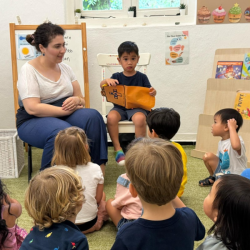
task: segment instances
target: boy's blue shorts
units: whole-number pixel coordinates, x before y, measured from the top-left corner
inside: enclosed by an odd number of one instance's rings
[[[118,112],[121,116],[121,121],[127,120],[131,121],[132,119],[132,117],[135,113],[140,112],[144,114],[146,115],[144,116],[147,116],[149,112],[149,111],[139,108],[132,109],[128,109],[121,107],[122,108],[117,107],[113,107],[110,111],[114,110]]]

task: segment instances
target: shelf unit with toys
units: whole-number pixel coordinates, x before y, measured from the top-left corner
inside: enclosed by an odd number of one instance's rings
[[[221,109],[226,108],[234,108],[235,98],[238,91],[250,91],[250,80],[242,80],[234,79],[230,80],[226,79],[219,79],[211,78],[207,80],[207,88],[204,106],[203,114],[200,114],[199,118],[199,122],[197,134],[196,145],[195,149],[191,151],[191,156],[202,159],[203,155],[207,152],[217,153],[218,143],[221,137],[214,137],[211,133],[211,126],[213,122],[213,117],[216,112]],[[215,77],[216,70],[218,61],[243,61],[244,54],[250,52],[250,48],[237,48],[233,49],[220,49],[216,50],[214,60],[212,77]],[[246,155],[248,159],[248,168],[250,168],[250,120],[245,120],[244,118],[243,125],[239,131],[239,135],[243,138],[245,144],[246,150]]]

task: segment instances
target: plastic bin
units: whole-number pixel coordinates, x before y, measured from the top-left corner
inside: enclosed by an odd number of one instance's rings
[[[17,130],[15,129],[0,129],[0,178],[18,178],[24,166],[24,149],[22,140],[18,137]]]

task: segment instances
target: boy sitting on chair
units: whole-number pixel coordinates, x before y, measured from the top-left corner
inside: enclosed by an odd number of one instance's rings
[[[151,138],[161,138],[165,140],[170,141],[175,135],[178,131],[180,127],[180,115],[174,109],[170,108],[156,108],[150,112],[146,119],[149,130],[148,131],[148,136]],[[183,175],[181,185],[177,195],[179,197],[181,197],[183,193],[185,188],[185,184],[187,183],[187,156],[184,150],[181,145],[175,142],[171,143],[176,146],[180,152],[182,156],[183,168]]]
[[[137,45],[133,42],[128,41],[121,44],[118,49],[118,63],[123,67],[123,72],[113,74],[110,79],[104,79],[100,84],[101,89],[104,84],[108,84],[110,86],[116,86],[117,84],[121,85],[146,87],[149,88],[149,95],[154,96],[156,95],[156,90],[151,86],[149,81],[146,75],[140,72],[135,70],[137,64],[139,60],[139,51]],[[135,126],[135,137],[144,137],[146,134],[146,118],[148,111],[139,108],[131,109],[127,109],[121,106],[114,104],[114,106],[109,113],[107,117],[107,126],[109,134],[113,143],[114,148],[116,155],[116,162],[120,165],[125,165],[125,158],[124,153],[120,145],[119,141],[119,137],[118,122],[125,120],[132,120]]]
[[[223,140],[219,141],[217,154],[215,155],[212,153],[207,153],[203,156],[203,160],[206,167],[209,172],[210,176],[203,180],[198,181],[200,186],[211,186],[218,177],[223,174],[241,174],[247,167],[247,159],[245,154],[246,150],[245,149],[244,142],[238,134],[238,132],[243,123],[243,119],[240,113],[234,109],[229,108],[218,111],[214,116],[214,122],[212,125],[212,132],[213,136],[220,136]]]
[[[194,245],[194,241],[203,239],[205,233],[205,229],[194,211],[187,207],[178,208],[174,208],[172,201],[176,196],[181,184],[183,173],[183,165],[180,151],[170,142],[157,138],[153,139],[143,138],[130,147],[126,154],[126,163],[125,165],[127,174],[131,182],[129,186],[129,190],[132,196],[140,198],[144,211],[142,217],[132,222],[126,224],[119,230],[114,244],[111,250],[136,249],[158,249],[193,250]]]

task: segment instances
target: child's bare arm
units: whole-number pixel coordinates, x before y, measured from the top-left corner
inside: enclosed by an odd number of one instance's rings
[[[236,120],[234,119],[229,119],[227,122],[229,130],[231,144],[233,149],[237,151],[240,156],[241,153],[241,145],[240,140],[238,134],[236,130],[238,126]]]
[[[103,192],[104,184],[98,184],[97,187],[96,193],[96,197],[95,197],[98,204],[99,204],[102,198],[103,194]]]
[[[117,79],[106,78],[108,79],[103,79],[105,80],[101,81],[100,85],[101,89],[104,84],[108,84],[108,86],[115,86],[120,83],[119,82]]]
[[[17,218],[21,215],[22,211],[22,207],[20,203],[16,200],[12,198],[8,195],[7,196],[7,200],[11,203],[10,208],[10,213],[14,215]],[[9,206],[9,205],[4,199],[3,201],[3,205],[5,205]]]

